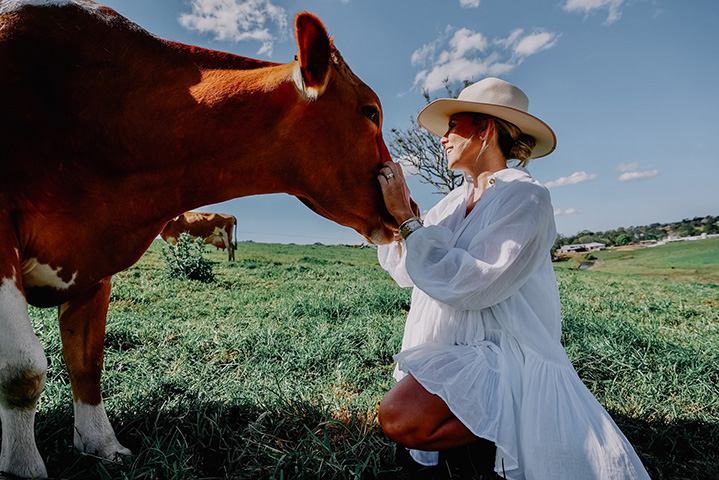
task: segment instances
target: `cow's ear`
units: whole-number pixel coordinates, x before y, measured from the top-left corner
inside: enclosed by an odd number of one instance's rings
[[[305,11],[297,15],[295,23],[298,47],[299,73],[301,77],[298,87],[302,88],[304,97],[316,98],[321,95],[328,83],[330,70],[331,43],[325,28],[321,22],[313,15]]]

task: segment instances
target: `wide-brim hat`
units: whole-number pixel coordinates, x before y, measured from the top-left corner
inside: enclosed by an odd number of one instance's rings
[[[516,125],[524,134],[531,135],[536,140],[536,144],[532,151],[531,158],[539,158],[549,154],[556,148],[556,136],[551,128],[539,118],[527,113],[529,101],[525,93],[517,87],[505,81],[498,78],[489,77],[464,88],[457,98],[446,98],[433,101],[420,112],[417,118],[418,123],[435,135],[441,137],[447,132],[450,116],[459,113],[481,113],[491,115]]]

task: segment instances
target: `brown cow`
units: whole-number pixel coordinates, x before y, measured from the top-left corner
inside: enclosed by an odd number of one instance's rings
[[[112,275],[136,262],[170,219],[193,208],[247,195],[285,192],[296,196],[319,214],[358,231],[373,243],[389,242],[397,226],[385,208],[376,178],[381,164],[391,159],[381,135],[382,114],[379,99],[346,65],[318,19],[304,12],[295,18],[299,60],[285,64],[275,64],[167,41],[152,35],[110,9],[87,0],[1,0],[0,5],[0,317],[0,417],[3,425],[0,470],[22,477],[46,477],[46,468],[36,448],[33,431],[35,406],[45,385],[47,360],[29,321],[26,303],[43,307],[58,306],[63,349],[74,398],[74,445],[79,449],[109,460],[131,453],[117,441],[104,409],[100,387],[105,326]]]
[[[227,248],[228,254],[228,261],[235,261],[232,228],[236,229],[236,218],[231,215],[215,213],[195,212],[186,212],[178,216],[168,222],[160,233],[162,239],[172,245],[176,244],[181,233],[187,233],[193,237],[204,239],[204,244],[210,244],[223,249]]]

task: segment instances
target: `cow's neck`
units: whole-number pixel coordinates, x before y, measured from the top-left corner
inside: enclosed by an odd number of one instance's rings
[[[151,106],[130,129],[127,145],[132,161],[144,164],[133,169],[133,182],[138,193],[151,192],[155,204],[151,215],[165,219],[196,207],[250,195],[293,191],[290,146],[292,141],[282,123],[299,99],[295,85],[291,79],[293,65],[275,65],[257,69],[241,70],[222,69],[220,64],[215,68],[192,72],[195,82],[187,82],[183,75],[177,75],[181,83],[173,88],[178,92],[179,99],[154,105],[151,98],[137,99],[139,105]],[[146,135],[162,118],[174,120],[155,127],[154,134]],[[199,181],[209,178],[213,181]]]

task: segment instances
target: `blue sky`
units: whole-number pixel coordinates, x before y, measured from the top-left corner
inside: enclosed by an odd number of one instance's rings
[[[377,92],[383,104],[385,138],[392,128],[406,128],[425,103],[420,90],[427,88],[433,97],[445,95],[440,80],[447,77],[457,85],[465,78],[475,81],[496,75],[521,87],[530,97],[530,112],[545,120],[558,134],[558,148],[553,154],[529,164],[531,174],[550,188],[558,231],[568,236],[583,230],[601,231],[619,227],[671,222],[706,215],[719,215],[719,119],[719,28],[719,2],[712,0],[438,0],[104,0],[106,4],[153,33],[171,40],[282,63],[293,61],[296,47],[292,25],[295,13],[306,10],[320,16],[352,70]],[[233,214],[238,218],[238,239],[273,243],[362,243],[363,237],[351,230],[321,218],[288,195],[264,195],[237,199],[204,209]],[[410,177],[409,185],[422,210],[430,209],[442,196]]]

